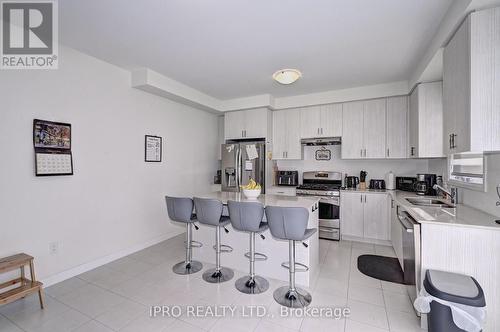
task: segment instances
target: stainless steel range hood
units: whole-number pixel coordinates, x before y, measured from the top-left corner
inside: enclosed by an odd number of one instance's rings
[[[334,145],[340,145],[341,143],[341,137],[330,137],[326,138],[319,138],[301,139],[301,145],[309,146],[313,146]]]

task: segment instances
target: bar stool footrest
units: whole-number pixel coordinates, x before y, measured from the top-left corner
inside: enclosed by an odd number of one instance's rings
[[[231,246],[227,245],[220,244],[222,245],[220,245],[221,249],[220,252],[223,253],[229,253],[233,251],[233,248]],[[215,246],[214,244],[213,249],[216,250],[216,245]]]
[[[199,248],[203,247],[203,244],[201,242],[192,240],[191,243],[191,248]],[[187,245],[187,241],[183,241],[185,242],[183,243]]]
[[[307,272],[309,269],[309,267],[304,264],[296,262],[295,265],[295,272]],[[282,263],[281,266],[287,269],[290,269],[290,264],[288,261]]]
[[[262,253],[255,252],[254,254],[255,256],[255,261],[266,261],[268,258],[268,256]],[[248,252],[243,255],[248,259],[250,259],[250,252]]]

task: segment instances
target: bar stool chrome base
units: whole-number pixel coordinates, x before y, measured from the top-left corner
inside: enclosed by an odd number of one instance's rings
[[[188,263],[184,261],[176,264],[172,267],[172,271],[177,274],[182,275],[187,275],[195,273],[200,271],[203,267],[202,263],[198,261],[192,261]]]
[[[243,293],[248,294],[259,294],[264,292],[269,289],[269,282],[265,279],[259,276],[255,276],[252,278],[248,276],[240,278],[235,282],[235,286],[237,290]]]
[[[202,276],[203,280],[210,283],[220,283],[225,282],[230,280],[234,277],[234,273],[233,270],[226,268],[222,267],[218,270],[215,268],[210,269],[204,272]]]
[[[298,288],[291,290],[289,286],[284,286],[275,290],[273,294],[274,300],[280,304],[280,305],[292,308],[302,308],[308,306],[312,300],[312,296],[306,291],[302,289]]]

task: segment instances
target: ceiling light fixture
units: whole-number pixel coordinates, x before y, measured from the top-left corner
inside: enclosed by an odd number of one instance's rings
[[[298,80],[298,79],[302,77],[302,75],[300,71],[296,69],[283,69],[276,71],[273,75],[273,79],[275,80],[279,83],[285,85],[291,84]]]

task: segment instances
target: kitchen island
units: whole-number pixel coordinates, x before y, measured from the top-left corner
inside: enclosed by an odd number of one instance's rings
[[[256,252],[263,253],[269,258],[265,261],[256,261],[256,274],[268,278],[272,278],[287,282],[289,278],[288,270],[282,267],[281,263],[289,260],[289,250],[288,241],[277,240],[271,236],[270,232],[267,230],[263,233],[265,240],[256,235]],[[314,197],[286,196],[269,194],[260,196],[255,200],[249,200],[242,193],[226,192],[214,192],[197,196],[205,198],[219,199],[225,206],[229,200],[242,201],[261,202],[264,206],[303,207],[309,211],[308,228],[318,228],[318,206],[319,198]],[[229,233],[222,232],[221,243],[231,246],[234,250],[230,253],[223,253],[221,257],[221,265],[247,274],[249,270],[249,261],[244,255],[249,249],[249,237],[248,233],[237,231],[228,224]],[[309,271],[296,273],[296,280],[297,284],[308,287],[319,272],[319,243],[318,232],[304,242],[307,247],[298,242],[296,246],[296,261],[309,266]],[[215,243],[215,228],[200,224],[199,230],[193,232],[193,240],[203,243],[203,247],[193,251],[193,258],[207,264],[215,264],[215,252],[212,247]],[[222,214],[228,215],[226,205]]]

